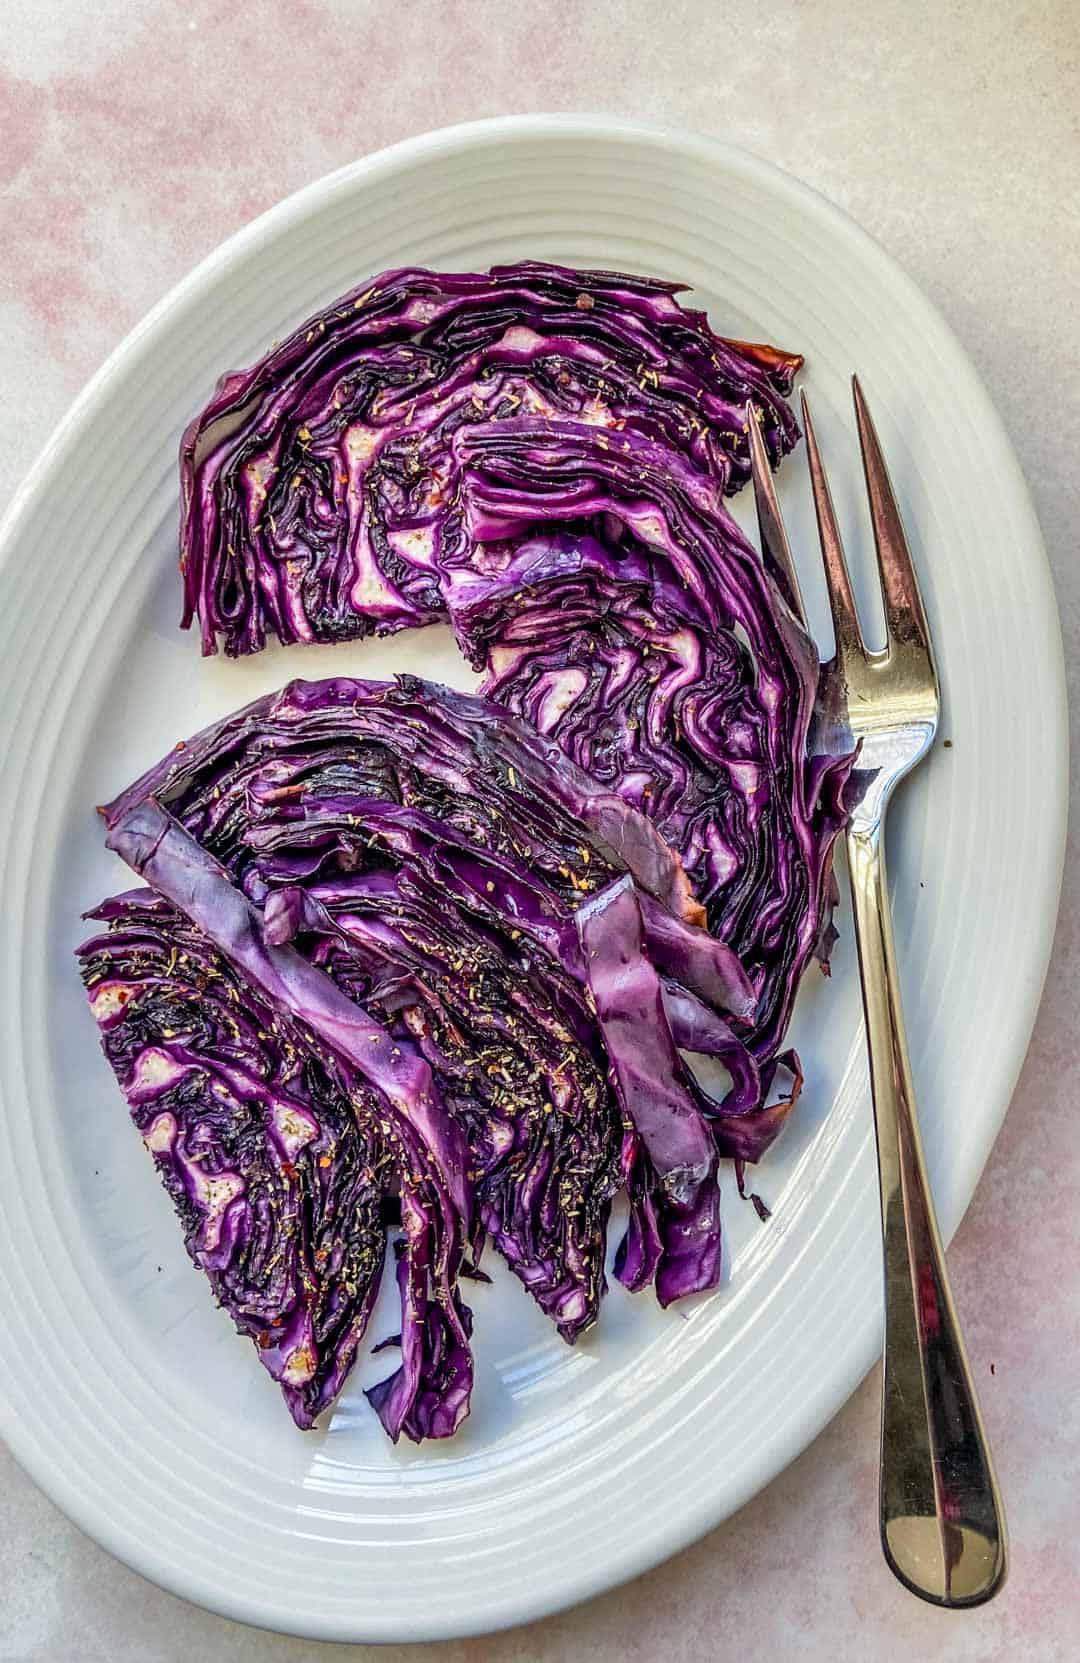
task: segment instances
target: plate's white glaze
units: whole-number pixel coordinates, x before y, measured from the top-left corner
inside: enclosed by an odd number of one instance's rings
[[[380,1640],[449,1636],[519,1621],[581,1598],[654,1563],[738,1507],[806,1444],[852,1389],[878,1348],[880,1308],[875,1186],[855,972],[845,911],[831,985],[812,978],[794,1024],[809,1076],[798,1119],[757,1177],[775,1212],[765,1229],[726,1183],[729,1267],[724,1289],[691,1309],[666,1313],[613,1289],[596,1334],[569,1352],[505,1275],[475,1294],[478,1376],[472,1420],[447,1447],[391,1449],[359,1393],[385,1359],[359,1369],[323,1433],[296,1433],[270,1383],[186,1260],[169,1208],[99,1052],[71,956],[81,910],[129,878],[103,850],[94,808],[182,734],[292,676],[414,669],[469,685],[446,632],[411,633],[385,644],[271,653],[244,664],[200,661],[195,639],[177,633],[175,446],[180,428],[222,369],[243,364],[310,311],[377,268],[414,261],[457,269],[528,254],[686,278],[720,330],[800,349],[854,553],[863,522],[846,378],[858,367],[879,424],[926,589],[945,685],[944,739],[896,804],[890,836],[897,930],[930,1165],[945,1231],[958,1223],[1006,1107],[1030,1031],[1052,936],[1062,862],[1066,759],[1061,639],[1041,541],[1013,454],[970,364],[939,318],[887,256],[836,209],[768,166],[726,146],[603,120],[557,117],[490,122],[419,138],[352,166],[300,193],[235,237],[174,291],[102,369],[47,448],[0,533],[0,713],[3,930],[0,934],[0,1301],[2,1426],[21,1462],[82,1527],[150,1578],[228,1615],[312,1636]],[[782,471],[781,493],[803,561],[814,624],[826,635],[803,471],[797,458]],[[856,581],[869,608],[873,581],[864,559]],[[393,1323],[384,1303],[373,1334]]]

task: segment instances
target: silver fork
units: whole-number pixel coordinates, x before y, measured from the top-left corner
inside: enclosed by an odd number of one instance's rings
[[[924,608],[886,466],[857,377],[853,391],[887,627],[886,648],[871,652],[864,645],[825,471],[805,395],[802,406],[813,494],[836,643],[835,657],[822,669],[814,726],[814,749],[834,755],[862,746],[848,798],[851,816],[846,840],[870,1066],[880,1185],[885,1285],[884,1363],[879,1484],[879,1525],[885,1558],[896,1576],[914,1594],[943,1607],[973,1606],[992,1598],[1006,1579],[1007,1545],[1003,1507],[949,1283],[925,1167],[908,1056],[886,881],[883,834],[886,808],[895,785],[928,753],[938,727],[939,687]],[[747,420],[763,559],[805,624],[799,586],[757,420]]]

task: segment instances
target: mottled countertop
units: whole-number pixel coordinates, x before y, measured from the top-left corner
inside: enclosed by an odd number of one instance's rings
[[[814,184],[880,238],[945,313],[985,378],[1027,472],[1055,573],[1075,701],[1080,629],[1077,358],[1080,251],[1080,7],[1072,0],[986,6],[971,0],[831,0],[825,3],[681,0],[284,0],[233,7],[193,0],[6,0],[0,37],[0,369],[4,412],[0,468],[5,500],[83,381],[152,303],[225,236],[294,188],[372,149],[424,128],[510,111],[599,110],[687,127],[740,142]],[[998,1602],[973,1614],[940,1614],[905,1595],[884,1569],[874,1535],[878,1379],[871,1377],[808,1452],[741,1513],[670,1563],[585,1607],[509,1634],[439,1647],[331,1648],[263,1634],[204,1613],[142,1581],[74,1528],[0,1450],[0,1658],[11,1663],[178,1663],[179,1659],[409,1663],[540,1663],[589,1658],[592,1663],[909,1659],[1050,1663],[1080,1658],[1080,1239],[1080,1143],[1076,1059],[1080,1030],[1080,888],[1073,825],[1054,960],[1030,1052],[1004,1128],[950,1257],[1006,1496],[1013,1539],[1013,1577]]]

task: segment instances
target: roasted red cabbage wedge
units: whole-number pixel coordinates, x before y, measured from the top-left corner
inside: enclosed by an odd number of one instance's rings
[[[361,1124],[332,1060],[311,1046],[277,1009],[261,999],[212,942],[185,914],[149,889],[119,894],[89,915],[104,927],[80,949],[84,977],[105,1052],[181,1220],[188,1252],[281,1389],[298,1426],[307,1428],[336,1396],[353,1362],[378,1288],[385,1250],[385,1228],[380,1211],[380,1136]]]
[[[109,843],[183,921],[184,929],[260,1013],[264,1073],[274,1072],[279,1033],[289,1036],[290,1075],[312,1063],[329,1071],[366,1147],[375,1203],[397,1197],[401,1212],[402,1369],[371,1397],[391,1435],[437,1436],[453,1430],[468,1407],[470,1319],[458,1289],[488,1238],[569,1341],[595,1320],[604,1285],[605,1235],[611,1199],[620,1186],[629,1191],[633,1219],[616,1270],[634,1288],[653,1282],[662,1303],[715,1285],[721,1266],[717,1131],[734,1115],[752,1128],[757,1101],[732,1066],[732,1089],[719,1103],[705,1094],[675,1048],[696,1021],[714,1055],[721,1030],[758,1082],[758,1069],[736,1036],[755,999],[736,957],[704,930],[680,860],[647,818],[592,780],[552,743],[491,702],[409,678],[378,684],[343,679],[290,685],[183,743],[105,809]],[[93,1002],[103,947],[97,940],[83,954]],[[296,1221],[271,1209],[267,1228],[291,1233]],[[191,1136],[201,1137],[201,1097],[193,1103]],[[214,1286],[243,1327],[230,1287]]]
[[[444,1113],[426,1061],[394,1043],[393,1037],[293,948],[266,942],[257,910],[221,867],[151,796],[110,818],[108,844],[161,895],[174,903],[235,968],[245,988],[308,1030],[307,1051],[335,1059],[361,1123],[381,1131],[400,1196],[403,1237],[399,1280],[402,1308],[402,1367],[370,1396],[385,1426],[395,1440],[402,1431],[416,1440],[451,1434],[467,1412],[473,1372],[468,1340],[472,1322],[456,1288],[472,1210],[465,1141],[458,1125]]]
[[[530,721],[600,782],[649,816],[680,855],[713,934],[736,954],[756,994],[749,1048],[761,1064],[776,1056],[802,973],[812,955],[827,961],[836,893],[831,862],[833,843],[845,820],[843,793],[852,758],[808,756],[808,735],[820,671],[816,648],[721,502],[718,489],[671,450],[635,434],[615,444],[581,425],[523,422],[469,429],[454,442],[461,458],[464,525],[474,546],[488,551],[486,571],[476,562],[452,596],[451,613],[464,651],[487,671],[483,691]]]
[[[471,424],[535,417],[588,424],[613,435],[648,435],[684,452],[723,488],[734,489],[750,475],[745,408],[752,401],[775,461],[796,442],[797,426],[785,400],[801,358],[715,335],[704,316],[677,303],[678,284],[526,261],[482,274],[447,274],[412,268],[387,272],[315,315],[248,370],[224,376],[209,404],[184,433],[181,450],[184,623],[199,619],[204,652],[252,653],[275,634],[281,641],[335,641],[429,622],[446,614],[444,568],[461,560],[454,435]]]

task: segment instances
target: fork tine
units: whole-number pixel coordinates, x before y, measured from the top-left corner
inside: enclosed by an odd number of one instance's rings
[[[931,644],[921,595],[887,468],[876,432],[857,376],[852,376],[852,388],[874,535],[889,644],[913,641],[929,655]]]
[[[846,653],[855,652],[866,656],[839,529],[807,399],[803,391],[801,398],[803,423],[829,603],[834,625],[837,658],[842,660]]]
[[[745,410],[760,541],[764,564],[797,618],[806,626],[806,615],[798,579],[774,486],[773,477],[760,427],[760,420],[752,403],[748,403]]]

